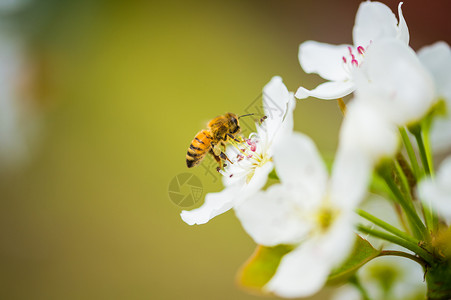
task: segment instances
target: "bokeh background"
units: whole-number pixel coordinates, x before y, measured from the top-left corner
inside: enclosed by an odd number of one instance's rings
[[[205,225],[191,227],[182,222],[179,216],[181,209],[168,198],[168,184],[174,176],[187,171],[184,158],[191,140],[209,119],[229,111],[239,114],[260,95],[262,87],[275,75],[281,75],[290,90],[295,91],[300,84],[311,88],[321,82],[318,76],[305,74],[298,65],[297,55],[299,43],[309,39],[338,44],[352,42],[351,32],[359,1],[313,0],[194,1],[0,0],[0,299],[258,299],[236,287],[234,279],[237,270],[255,248],[254,243],[244,232],[231,211]],[[420,1],[406,0],[403,9],[411,34],[411,44],[415,50],[439,40],[451,41],[450,0]],[[337,144],[337,135],[341,120],[340,111],[334,102],[306,100],[299,103],[295,112],[295,129],[311,135],[325,156],[332,156]],[[203,194],[221,190],[220,178],[207,172],[204,167],[192,171],[202,182]],[[397,1],[383,1],[397,13]]]

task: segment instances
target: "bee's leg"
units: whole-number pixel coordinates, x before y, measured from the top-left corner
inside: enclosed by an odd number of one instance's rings
[[[223,164],[223,160],[226,160],[231,161],[224,155],[226,154],[222,155],[223,153],[219,147],[218,145],[214,145],[210,150],[210,152],[215,159],[219,165],[217,168],[217,171],[223,170],[224,172],[224,167],[227,166],[224,162]],[[227,158],[227,159],[224,159],[224,156]]]
[[[242,141],[238,139],[231,134],[229,133],[227,133],[227,136],[237,142],[241,142]]]
[[[230,160],[223,151],[222,153],[221,151],[220,156],[221,159],[229,161],[232,165],[234,163],[231,161]]]
[[[218,143],[217,145],[213,146],[213,148],[214,154],[218,156],[225,161],[229,161],[232,165],[233,163],[219,147]],[[223,146],[225,152],[226,144],[226,143],[222,141],[220,144]]]
[[[215,154],[213,150],[213,149],[214,148],[210,149],[209,153],[211,154],[219,165],[216,169],[218,172],[222,169],[223,169],[222,166],[222,162],[219,156],[215,155]]]

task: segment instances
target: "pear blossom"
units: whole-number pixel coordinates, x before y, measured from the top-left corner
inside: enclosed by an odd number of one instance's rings
[[[295,245],[295,249],[283,257],[275,274],[264,288],[282,297],[299,297],[311,295],[319,291],[326,281],[330,271],[347,257],[352,246],[355,236],[353,229],[355,215],[353,211],[364,195],[367,186],[368,176],[355,173],[352,160],[337,158],[338,164],[335,164],[331,178],[329,178],[326,168],[313,142],[306,135],[294,133],[280,140],[274,154],[275,167],[281,183],[270,186],[266,191],[260,191],[235,207],[236,213],[247,233],[259,244],[270,246],[281,244]]]
[[[418,188],[418,192],[419,198],[425,201],[430,202],[433,208],[446,220],[448,224],[451,224],[451,155],[442,162],[438,171],[435,178],[428,178],[424,179],[419,183]]]
[[[397,151],[399,147],[399,139],[397,127],[385,116],[379,113],[375,110],[363,100],[358,98],[358,93],[352,102],[348,105],[346,114],[341,127],[339,136],[340,144],[339,151],[345,151],[352,154],[352,159],[357,161],[360,157],[360,161],[367,164],[367,171],[371,172],[373,167],[384,158],[392,157]]]
[[[426,286],[423,281],[424,273],[421,266],[414,262],[407,259],[401,259],[397,257],[384,256],[371,261],[361,268],[357,273],[361,284],[368,293],[369,298],[375,300],[425,299],[426,291]],[[337,290],[331,300],[364,300],[361,294],[354,286],[346,285]],[[406,250],[391,244],[389,248],[393,250]]]
[[[293,111],[295,107],[295,102],[293,93],[289,92],[279,76],[275,76],[271,80],[263,89],[263,107],[266,118],[261,124],[257,124],[257,132],[250,134],[249,138],[241,142],[237,142],[231,141],[234,145],[229,145],[227,149],[226,154],[232,162],[227,165],[221,173],[223,177],[224,190],[218,193],[210,193],[206,195],[204,204],[200,207],[194,210],[181,212],[181,217],[188,225],[201,224],[206,223],[214,217],[227,211],[234,207],[239,202],[261,189],[266,183],[269,173],[273,170],[274,166],[272,159],[275,145],[277,145],[279,139],[286,135],[291,133],[293,129]]]
[[[306,98],[310,96],[322,99],[335,99],[343,97],[355,91],[354,70],[359,68],[365,62],[366,52],[372,45],[385,38],[394,38],[398,39],[407,45],[409,41],[409,31],[401,10],[402,2],[399,3],[398,7],[399,23],[396,17],[388,7],[384,3],[367,1],[361,3],[357,12],[353,32],[353,41],[354,45],[334,45],[312,41],[307,41],[301,44],[299,48],[299,59],[301,66],[306,73],[316,73],[328,81],[318,86],[312,90],[308,90],[303,87],[299,88],[296,93],[296,97],[300,99]]]
[[[381,114],[374,110],[365,101],[359,101],[357,97],[347,106],[347,111],[340,129],[339,138],[339,144],[334,164],[334,170],[338,170],[342,173],[333,177],[333,187],[336,186],[335,193],[337,197],[352,197],[356,199],[362,195],[366,186],[362,183],[356,185],[349,189],[340,188],[340,186],[348,186],[355,178],[359,178],[363,182],[370,177],[375,166],[385,158],[393,157],[399,148],[399,139],[397,127]]]
[[[451,149],[451,50],[449,45],[442,41],[423,48],[418,51],[418,57],[424,66],[432,75],[434,80],[436,93],[436,100],[443,100],[445,103],[447,112],[445,116],[438,116],[434,119],[430,135],[432,147],[433,151],[437,153]]]
[[[418,121],[427,113],[434,103],[435,99],[435,89],[434,82],[430,73],[422,64],[414,51],[403,42],[393,38],[381,40],[375,44],[367,51],[364,65],[356,71],[356,85],[358,88],[356,92],[356,97],[360,101],[364,102],[386,118],[391,122],[399,126],[408,125]]]

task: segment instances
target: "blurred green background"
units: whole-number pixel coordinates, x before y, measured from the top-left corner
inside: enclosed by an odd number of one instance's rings
[[[281,75],[290,90],[295,91],[301,83],[310,88],[322,81],[317,76],[305,74],[298,65],[297,55],[299,43],[308,39],[332,43],[350,43],[354,17],[360,1],[256,1],[87,1],[30,0],[11,8],[0,8],[1,28],[24,42],[26,62],[18,89],[19,99],[26,98],[37,130],[26,144],[28,156],[13,163],[4,163],[0,175],[0,298],[9,299],[258,299],[235,286],[234,278],[237,270],[253,251],[255,244],[244,232],[231,211],[204,225],[191,227],[182,222],[179,216],[181,209],[169,200],[168,185],[174,176],[186,172],[185,153],[193,137],[209,119],[226,112],[240,113],[260,95],[262,87],[275,75]],[[450,39],[449,0],[426,2],[407,0],[402,8],[411,32],[411,44],[415,49],[438,40]],[[295,129],[311,135],[325,156],[331,156],[336,147],[341,115],[336,103],[316,100],[306,100],[298,104],[295,113]],[[203,194],[221,190],[220,178],[198,168],[191,171],[203,181]],[[8,162],[15,153],[3,153],[2,162]],[[385,1],[395,12],[398,2]]]

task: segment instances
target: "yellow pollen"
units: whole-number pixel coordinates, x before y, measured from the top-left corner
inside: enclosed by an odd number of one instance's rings
[[[326,206],[322,206],[318,211],[316,215],[316,224],[317,224],[320,231],[323,232],[327,231],[336,218],[338,214],[338,211],[332,207],[328,205]]]

